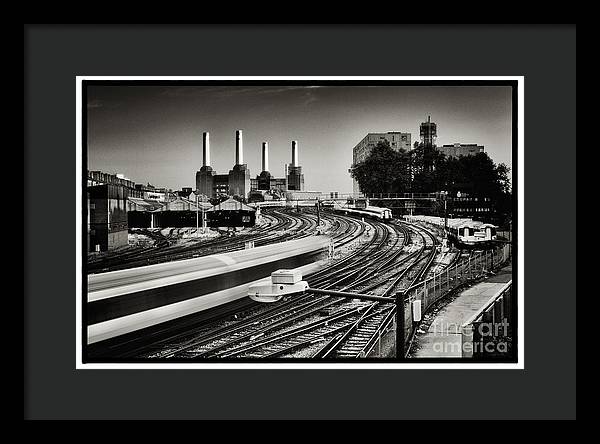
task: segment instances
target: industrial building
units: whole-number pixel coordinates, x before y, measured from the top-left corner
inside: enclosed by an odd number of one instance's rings
[[[121,185],[108,184],[96,185],[87,188],[88,216],[88,251],[105,251],[127,245],[128,241],[127,201],[129,188]]]
[[[368,133],[353,149],[353,165],[364,161],[369,155],[374,147],[380,142],[387,141],[392,149],[399,151],[402,149],[406,151],[411,151],[411,134],[397,131],[392,131],[385,133]],[[353,179],[353,193],[360,193],[360,188],[357,181]]]
[[[94,171],[87,171],[87,187],[91,186],[107,184],[119,185],[131,189],[136,189],[136,183],[127,178],[122,174],[114,174],[104,173],[95,169]]]
[[[474,155],[484,152],[484,146],[479,145],[475,144],[466,144],[456,143],[454,144],[447,144],[437,148],[441,152],[447,157],[451,157],[456,158],[463,156],[467,156]]]
[[[251,191],[267,191],[276,190],[283,192],[287,190],[287,177],[281,178],[277,178],[272,175],[269,168],[268,142],[263,142],[261,150],[261,160],[262,172],[255,178],[251,179]]]
[[[286,176],[288,184],[288,191],[304,191],[304,176],[302,173],[302,168],[298,162],[298,142],[294,140],[292,142],[292,162],[287,168],[286,172]]]
[[[260,192],[266,193],[275,191],[282,194],[289,190],[304,191],[304,176],[302,172],[302,168],[298,163],[298,141],[292,141],[292,163],[285,167],[283,178],[274,178],[269,170],[268,151],[268,142],[263,142],[261,151],[262,169],[261,173],[254,178],[250,178],[250,172],[243,158],[243,145],[242,130],[236,130],[236,157],[235,164],[228,174],[217,174],[210,164],[210,139],[208,131],[203,133],[203,165],[196,175],[196,188],[200,195],[212,198],[223,195],[236,196],[245,199],[249,198],[252,191],[255,196]]]
[[[128,245],[128,198],[143,198],[144,192],[136,188],[136,184],[121,174],[110,174],[99,171],[87,171],[87,241],[88,245],[87,251],[104,251]]]
[[[229,188],[228,194],[232,196],[238,196],[245,199],[250,190],[250,172],[243,160],[243,146],[242,131],[237,129],[236,134],[236,161],[234,167],[229,172],[228,188]]]
[[[229,174],[218,174],[212,169],[210,157],[210,136],[208,132],[203,132],[203,165],[200,170],[196,173],[196,189],[200,195],[212,198],[222,195],[229,195]],[[236,159],[240,156],[236,155]]]
[[[99,171],[87,171],[87,195],[88,251],[106,251],[128,245],[128,228],[145,228],[167,226],[179,227],[195,225],[196,212],[194,203],[183,197],[178,193],[166,188],[158,188],[151,185],[136,184],[121,174],[110,174]],[[194,193],[191,188],[181,190],[184,194],[188,191]]]
[[[164,202],[175,198],[177,194],[170,189],[162,187],[155,187],[150,184],[145,185],[136,183],[127,178],[122,174],[112,174],[106,173],[96,170],[87,172],[87,187],[98,185],[109,184],[121,186],[127,189],[128,196]],[[190,193],[193,191],[189,188]]]
[[[256,178],[251,180],[251,189],[253,196],[258,195],[257,191],[266,194],[272,194],[280,196],[284,196],[287,191],[293,190],[304,191],[304,176],[302,172],[302,168],[298,163],[298,141],[292,140],[292,164],[285,164],[283,178],[277,178],[272,176],[269,170],[268,155],[268,143],[263,141],[262,148],[262,171]]]
[[[200,170],[196,173],[196,188],[200,194],[209,198],[213,198],[222,195],[236,195],[245,198],[250,190],[250,172],[243,160],[243,137],[242,130],[236,130],[236,137],[235,164],[228,174],[218,174],[212,168],[210,164],[210,140],[208,131],[203,133],[203,165]]]
[[[203,213],[212,207],[211,203],[198,201],[192,200],[182,197],[178,197],[167,202],[158,202],[146,199],[132,198],[128,198],[128,226],[131,228],[157,228],[172,227],[176,228],[193,227],[197,224],[202,225]]]

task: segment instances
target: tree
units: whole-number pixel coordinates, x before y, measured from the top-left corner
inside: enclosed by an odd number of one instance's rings
[[[439,180],[437,171],[442,167],[445,160],[444,154],[437,150],[435,145],[419,143],[415,143],[415,147],[411,152],[411,191],[416,192],[430,192],[437,189]]]
[[[392,149],[387,141],[380,141],[372,150],[364,161],[353,165],[351,172],[351,176],[358,181],[360,188],[363,193],[399,193],[408,191],[408,187],[410,182],[409,159],[409,155],[403,150],[396,151]]]
[[[478,153],[472,156],[448,157],[436,149],[435,145],[415,144],[415,148],[409,152],[393,150],[387,141],[381,141],[372,150],[364,161],[353,165],[351,176],[358,181],[362,192],[369,194],[414,192],[433,193],[446,190],[450,196],[456,196],[457,191],[473,197],[490,198],[494,204],[495,210],[499,217],[510,216],[512,203],[510,169],[504,164],[496,165],[487,153]]]

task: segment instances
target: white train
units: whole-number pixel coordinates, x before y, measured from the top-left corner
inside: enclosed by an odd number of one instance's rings
[[[496,243],[497,237],[497,226],[490,224],[465,218],[444,220],[442,217],[428,216],[421,215],[419,216],[411,216],[409,220],[413,222],[418,221],[437,226],[443,230],[446,222],[447,224],[447,231],[448,237],[457,247],[467,249],[483,249],[492,247]]]
[[[459,247],[466,248],[488,248],[492,246],[497,237],[496,234],[496,226],[489,224],[482,224],[478,225],[465,223],[456,227],[449,227],[448,232],[449,238],[455,242]]]
[[[355,215],[360,217],[364,217],[381,221],[388,221],[392,219],[392,213],[391,209],[372,206],[367,206],[364,208],[353,208],[337,206],[334,206],[333,211],[340,214],[349,215]]]

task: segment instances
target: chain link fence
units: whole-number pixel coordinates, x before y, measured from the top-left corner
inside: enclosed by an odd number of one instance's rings
[[[505,244],[497,248],[476,252],[465,259],[459,260],[425,280],[410,287],[404,291],[404,342],[408,342],[412,336],[414,327],[413,316],[413,309],[420,304],[420,311],[424,314],[435,303],[452,291],[467,283],[485,275],[489,271],[503,267],[511,260],[511,244]],[[371,341],[368,349],[364,351],[363,356],[381,356],[382,342],[390,334],[395,334],[396,324],[396,316],[391,316],[379,329],[375,336],[377,340]]]

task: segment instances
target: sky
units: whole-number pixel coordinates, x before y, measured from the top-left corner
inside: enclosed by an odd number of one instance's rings
[[[220,174],[227,174],[235,162],[235,130],[243,130],[244,160],[254,178],[261,171],[261,143],[266,140],[269,144],[269,170],[276,177],[283,177],[284,163],[291,163],[291,140],[298,140],[299,160],[305,179],[305,190],[347,193],[352,192],[352,180],[348,172],[352,162],[352,148],[369,132],[401,131],[411,133],[412,144],[419,139],[419,125],[430,117],[437,125],[437,145],[457,143],[476,143],[483,146],[494,162],[512,167],[511,151],[511,88],[504,86],[294,86],[186,86],[107,86],[89,85],[88,90],[88,169],[123,175],[136,182],[175,189],[195,186],[195,173],[202,165],[202,132],[210,132],[211,166]]]

